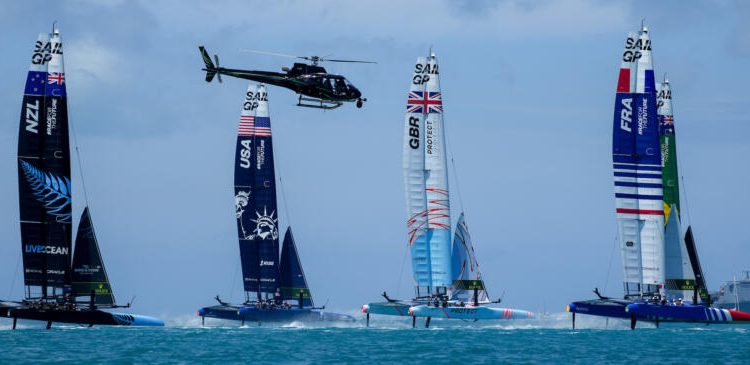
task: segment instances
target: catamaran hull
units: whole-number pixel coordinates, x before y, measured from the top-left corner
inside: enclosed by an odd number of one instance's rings
[[[363,305],[361,311],[366,314],[378,314],[382,315],[405,316],[410,316],[409,309],[413,304],[404,303],[398,302],[379,302],[377,303],[371,303]]]
[[[479,320],[498,320],[527,319],[533,318],[533,313],[525,310],[481,306],[477,307],[438,307],[423,305],[409,307],[409,314],[415,317],[424,317],[454,319]]]
[[[641,303],[633,303],[626,306],[626,311],[635,315],[639,318],[644,318],[649,321],[672,322],[690,322],[716,324],[750,324],[750,313],[738,311],[695,305],[682,305],[682,306]]]
[[[631,318],[631,314],[626,311],[627,305],[633,303],[627,301],[594,299],[596,300],[593,300],[574,302],[568,305],[566,309],[567,312],[598,316],[620,318]]]
[[[7,318],[34,320],[49,322],[89,325],[142,326],[164,326],[164,321],[153,317],[131,314],[105,312],[101,310],[41,310],[33,308],[17,307],[15,308],[5,308],[2,310]]]
[[[354,317],[343,314],[324,312],[317,310],[307,308],[273,309],[263,309],[252,306],[245,307],[227,306],[213,306],[201,308],[198,312],[198,316],[202,317],[215,318],[240,321],[245,322],[292,322],[296,321],[307,322],[355,322]]]

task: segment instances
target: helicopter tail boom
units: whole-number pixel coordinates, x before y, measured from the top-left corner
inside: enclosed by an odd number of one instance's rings
[[[206,82],[211,82],[216,75],[218,70],[214,64],[204,46],[199,46],[199,48],[205,67],[203,70],[206,71]]]

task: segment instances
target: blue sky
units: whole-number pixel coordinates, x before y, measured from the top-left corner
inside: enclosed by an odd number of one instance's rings
[[[60,2],[32,1],[0,3],[0,33],[4,34],[4,55],[0,67],[0,192],[0,298],[19,298],[22,294],[15,157],[20,103],[30,51],[38,33],[48,31],[56,19],[64,39],[70,115],[77,131],[92,217],[118,301],[137,296],[135,312],[167,316],[189,315],[217,294],[239,301],[241,293],[232,186],[235,134],[246,81],[226,78],[223,84],[205,84],[197,45],[204,45],[228,67],[279,70],[292,60],[239,52],[248,48],[303,55],[321,55],[378,61],[377,65],[329,64],[329,71],[346,75],[370,99],[362,110],[349,105],[326,112],[295,107],[295,94],[277,87],[268,88],[277,170],[283,180],[282,225],[292,223],[307,276],[317,302],[347,312],[378,298],[383,289],[401,297],[411,296],[412,281],[406,251],[405,205],[401,171],[403,107],[415,58],[434,48],[439,59],[449,148],[457,169],[452,175],[454,221],[463,208],[491,296],[505,292],[505,303],[520,308],[558,312],[571,300],[590,298],[594,285],[611,295],[621,295],[620,252],[614,249],[616,230],[610,156],[612,108],[619,58],[626,32],[637,30],[643,17],[650,28],[657,75],[667,72],[672,82],[680,168],[689,216],[709,283],[714,288],[740,270],[750,268],[750,225],[746,224],[750,179],[750,119],[747,115],[750,53],[750,5],[741,1],[489,1],[209,1],[188,5],[180,1],[108,1],[81,0]],[[84,205],[80,178],[74,174],[75,211],[79,214]]]

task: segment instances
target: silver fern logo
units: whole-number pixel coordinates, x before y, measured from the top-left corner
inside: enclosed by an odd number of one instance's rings
[[[256,223],[256,227],[249,238],[252,239],[258,237],[263,240],[270,239],[277,239],[278,237],[277,220],[274,216],[276,211],[272,211],[269,215],[265,206],[263,215],[256,211],[256,219],[251,220]]]
[[[23,160],[19,160],[24,176],[30,187],[36,200],[43,204],[48,214],[55,217],[58,221],[68,223],[71,221],[71,187],[70,180],[66,177],[59,177],[51,173],[45,172],[31,164]]]

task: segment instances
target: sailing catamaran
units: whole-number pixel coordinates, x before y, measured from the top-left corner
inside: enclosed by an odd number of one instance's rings
[[[286,229],[279,258],[279,238],[276,189],[271,130],[266,89],[263,84],[258,85],[250,84],[245,97],[241,114],[236,145],[234,187],[236,216],[245,299],[244,303],[235,305],[224,302],[217,296],[218,305],[201,308],[197,313],[205,324],[205,317],[254,322],[331,321],[355,321],[351,316],[321,311],[325,307],[315,307],[299,258],[291,228]]]
[[[567,309],[571,314],[575,329],[575,313],[631,319],[631,328],[635,328],[637,320],[660,322],[695,322],[720,323],[747,321],[750,317],[747,313],[709,308],[710,303],[692,232],[689,226],[683,239],[680,224],[679,190],[674,127],[671,102],[672,98],[669,81],[665,79],[657,88],[652,64],[651,45],[648,30],[644,25],[637,38],[631,33],[627,38],[617,85],[613,133],[613,158],[616,210],[624,276],[624,299],[607,298],[595,290],[599,299],[570,303]]]
[[[48,330],[54,322],[96,325],[164,326],[161,320],[146,316],[106,312],[101,309],[130,307],[117,305],[106,272],[95,234],[89,208],[84,208],[79,224],[71,264],[72,200],[66,86],[63,58],[63,45],[58,31],[54,26],[52,34],[41,33],[36,41],[27,77],[20,121],[18,152],[18,171],[21,233],[22,239],[25,299],[21,301],[0,301],[0,316],[13,318],[13,330],[19,318],[46,321]]]
[[[411,316],[414,327],[417,317],[426,317],[426,327],[432,318],[483,319],[507,319],[532,318],[531,312],[514,309],[490,307],[493,302],[489,300],[474,252],[463,212],[458,221],[455,236],[451,245],[451,225],[446,143],[442,114],[443,110],[437,60],[432,50],[428,58],[418,57],[408,95],[404,135],[403,160],[404,180],[406,189],[408,241],[412,263],[412,270],[416,286],[416,297],[410,300],[396,300],[383,293],[386,302],[364,304],[361,311],[366,314],[368,326],[371,314]]]

